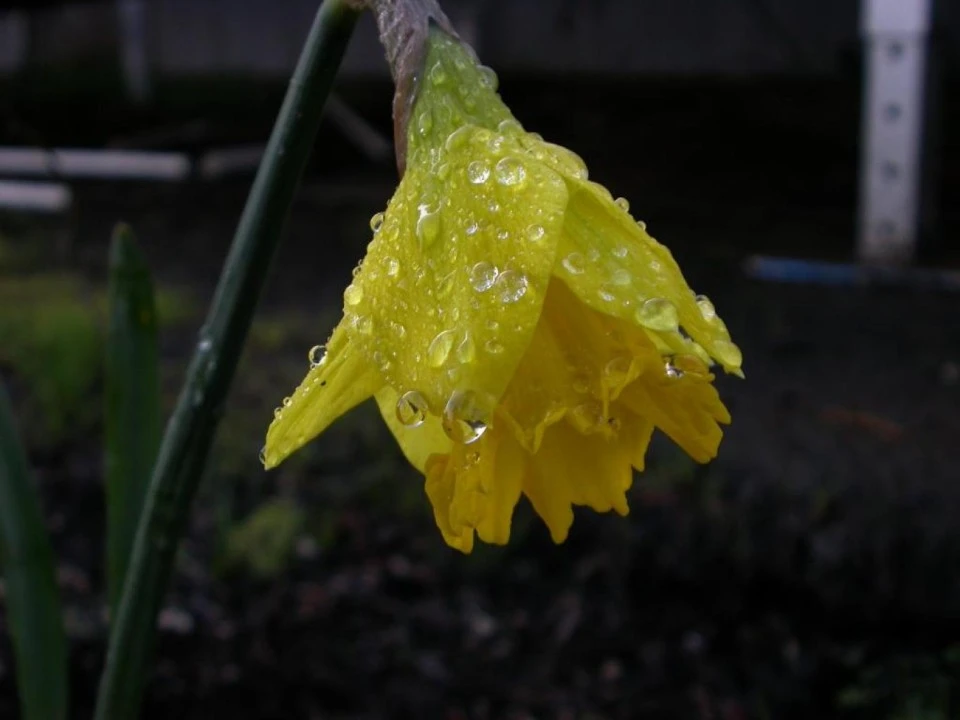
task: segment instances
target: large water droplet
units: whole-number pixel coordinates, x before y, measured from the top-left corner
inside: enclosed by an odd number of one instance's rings
[[[520,185],[525,181],[526,175],[526,170],[522,162],[518,159],[514,157],[505,157],[498,162],[495,169],[497,181],[502,185],[510,187],[515,187]]]
[[[684,372],[674,364],[672,360],[666,360],[664,367],[665,376],[669,379],[674,380],[682,378],[684,376]]]
[[[506,304],[517,302],[525,295],[528,287],[528,281],[525,275],[515,270],[506,270],[497,277],[495,284],[495,289],[501,301]]]
[[[403,425],[410,428],[414,428],[419,426],[424,422],[428,407],[427,401],[421,393],[415,390],[410,390],[401,395],[397,402],[396,409],[396,416],[399,422]]]
[[[482,184],[486,182],[490,175],[490,168],[486,163],[480,160],[473,160],[467,167],[466,172],[468,180],[473,184]]]
[[[379,231],[383,225],[384,217],[384,213],[379,212],[370,217],[370,226],[371,230],[375,233]]]
[[[344,302],[351,307],[355,307],[361,303],[363,299],[363,291],[361,287],[357,285],[351,284],[344,290]]]
[[[498,278],[498,268],[490,262],[482,261],[475,264],[471,269],[469,277],[472,287],[479,292],[484,292],[490,289]]]
[[[442,425],[445,432],[455,443],[470,444],[480,439],[488,427],[489,411],[481,406],[478,395],[472,391],[455,391],[450,397],[444,408],[442,419]]]
[[[456,338],[454,330],[447,330],[438,334],[431,342],[428,348],[427,354],[429,365],[435,368],[442,366],[447,360],[453,347]]]
[[[422,248],[430,247],[437,238],[440,230],[440,221],[439,210],[426,204],[419,205],[419,215],[416,227],[416,233]]]
[[[571,274],[576,275],[582,274],[585,271],[586,263],[585,259],[581,253],[577,252],[572,252],[563,258],[562,263],[565,270]]]
[[[626,198],[622,197],[618,197],[615,201],[615,203],[619,208],[625,212],[629,212],[630,207],[630,203]]]
[[[679,322],[677,309],[669,300],[662,298],[653,298],[647,300],[636,310],[635,317],[638,323],[652,330],[664,332],[677,331]]]

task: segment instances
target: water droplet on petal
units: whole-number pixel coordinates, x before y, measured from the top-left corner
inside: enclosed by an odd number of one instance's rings
[[[445,141],[445,147],[447,151],[459,149],[468,142],[471,136],[474,132],[474,127],[469,125],[463,125],[449,135]]]
[[[444,408],[442,419],[442,425],[445,432],[455,443],[470,444],[480,439],[487,429],[488,425],[489,411],[481,406],[478,396],[474,391],[455,391],[450,397]]]
[[[430,366],[435,368],[443,365],[448,358],[455,342],[455,332],[452,330],[447,330],[438,334],[430,343],[427,353]]]
[[[588,402],[576,406],[571,412],[571,418],[574,425],[579,431],[586,433],[595,431],[601,427],[604,423],[602,408],[599,403],[593,402]]]
[[[562,259],[562,266],[571,274],[576,275],[582,274],[585,270],[586,262],[582,254],[578,252],[572,252]]]
[[[531,242],[538,243],[545,237],[545,231],[542,225],[536,224],[531,224],[526,230],[526,238]]]
[[[284,397],[282,401],[282,405],[285,409],[286,408],[292,405],[292,398],[288,396],[289,397]]]
[[[626,356],[617,356],[610,360],[604,368],[604,376],[609,385],[616,387],[622,387],[626,381],[630,370],[630,358]]]
[[[696,302],[703,318],[708,322],[713,321],[716,317],[716,311],[712,302],[704,295],[698,295],[696,298]]]
[[[675,365],[671,360],[667,360],[664,367],[666,378],[673,380],[682,378],[684,374],[682,370]]]
[[[322,364],[325,358],[325,347],[322,345],[314,345],[308,352],[308,360],[311,366],[312,367],[316,367]]]
[[[422,203],[419,207],[419,215],[416,227],[416,233],[422,248],[429,247],[438,238],[440,227],[440,218],[438,209]]]
[[[363,291],[361,287],[357,285],[351,284],[344,290],[344,301],[349,307],[354,307],[360,304],[363,299]]]
[[[662,298],[653,298],[646,301],[636,310],[635,317],[638,323],[652,330],[664,332],[678,331],[679,319],[677,309],[669,300]]]
[[[497,181],[502,185],[509,187],[515,187],[519,186],[525,181],[526,175],[526,170],[522,162],[518,159],[514,157],[505,157],[498,162],[495,169]]]
[[[617,298],[606,286],[602,286],[598,289],[597,294],[600,299],[605,302],[612,302]]]
[[[525,295],[528,287],[528,281],[525,275],[515,270],[506,270],[497,277],[495,284],[495,289],[501,301],[506,304],[517,302]]]
[[[383,224],[384,218],[384,213],[379,212],[370,217],[370,226],[371,230],[375,233],[379,231]]]
[[[622,287],[629,286],[632,282],[632,277],[629,271],[623,268],[616,269],[611,276],[611,282],[615,285]]]
[[[421,393],[415,390],[410,390],[401,395],[397,402],[396,409],[396,416],[399,422],[403,425],[410,428],[414,428],[419,426],[424,422],[428,407],[427,402]]]
[[[486,66],[481,66],[479,69],[481,83],[490,90],[496,90],[498,86],[498,79],[494,70]]]
[[[484,347],[486,351],[491,354],[499,354],[503,352],[505,348],[500,342],[494,339],[491,339],[486,342]]]
[[[626,198],[622,197],[618,197],[615,201],[615,203],[619,208],[625,212],[629,212],[630,207],[630,203]]]
[[[478,292],[484,292],[490,289],[497,279],[499,272],[497,267],[491,263],[484,261],[476,263],[472,268],[469,277],[472,287]]]
[[[473,362],[476,356],[476,349],[474,341],[468,330],[466,331],[462,340],[456,350],[456,356],[458,361],[462,364],[468,364]]]
[[[429,80],[436,86],[441,86],[447,81],[448,76],[442,63],[438,61],[431,68],[429,72]]]
[[[424,137],[429,133],[433,126],[433,119],[431,111],[428,108],[423,110],[419,116],[417,125],[419,134]]]
[[[467,167],[466,172],[468,180],[473,184],[482,184],[486,182],[490,175],[490,168],[486,163],[480,160],[473,160]]]
[[[368,335],[372,335],[374,326],[373,319],[369,316],[358,316],[355,323],[357,329],[361,334]]]
[[[387,256],[384,261],[387,277],[396,277],[399,273],[400,267],[400,263],[398,259],[391,256]]]
[[[627,257],[629,251],[626,246],[621,245],[614,248],[612,252],[615,257],[622,259]]]

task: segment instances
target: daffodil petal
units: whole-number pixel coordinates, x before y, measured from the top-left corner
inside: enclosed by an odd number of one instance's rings
[[[318,435],[340,416],[374,394],[382,386],[382,378],[348,338],[341,325],[335,329],[328,343],[325,357],[321,363],[312,368],[296,390],[281,406],[268,429],[263,459],[266,468],[275,467],[288,456]]]
[[[375,395],[382,417],[393,434],[409,462],[421,472],[425,471],[427,461],[431,455],[449,454],[453,443],[443,430],[441,422],[437,416],[425,412],[421,424],[405,424],[398,418],[397,409],[400,396],[392,387],[384,386]]]
[[[634,323],[655,337],[665,353],[702,355],[703,349],[729,372],[740,373],[741,355],[712,306],[694,296],[669,250],[651,237],[643,225],[635,222],[627,210],[617,204],[603,187],[590,181],[568,178],[570,198],[565,219],[564,234],[557,252],[557,272],[584,303],[599,311]],[[690,338],[686,338],[678,331],[681,326]]]
[[[466,127],[449,140],[434,164],[410,164],[351,286],[344,293],[349,336],[378,368],[388,384],[401,393],[415,389],[427,399],[432,414],[440,415],[453,392],[467,390],[477,394],[491,414],[534,334],[549,281],[568,194],[564,182],[554,171],[526,158],[506,140],[490,148],[491,141],[504,137],[483,128]]]

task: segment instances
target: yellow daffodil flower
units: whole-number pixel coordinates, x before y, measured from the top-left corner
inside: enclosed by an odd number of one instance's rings
[[[726,371],[740,374],[741,355],[709,300],[691,292],[670,252],[630,216],[627,203],[588,179],[587,168],[577,155],[524,130],[496,94],[496,77],[458,40],[435,26],[430,32],[407,129],[406,170],[386,211],[372,218],[373,239],[344,296],[344,315],[324,348],[315,348],[307,377],[279,410],[267,434],[263,460],[270,469],[324,430],[341,415],[372,395],[409,461],[426,476],[426,491],[445,542],[470,553],[476,533],[485,543],[507,543],[515,504],[525,494],[557,543],[567,538],[575,504],[626,515],[633,468],[641,470],[652,431],[658,427],[698,462],[714,458],[729,415],[712,384],[714,361]]]

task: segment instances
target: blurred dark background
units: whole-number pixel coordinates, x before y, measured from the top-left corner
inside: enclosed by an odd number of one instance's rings
[[[526,127],[583,155],[595,179],[631,201],[632,210],[676,255],[694,289],[711,296],[744,352],[746,379],[717,381],[734,417],[716,462],[702,468],[659,439],[634,487],[628,519],[578,511],[569,542],[556,548],[525,504],[518,508],[512,544],[463,557],[442,545],[418,475],[406,465],[373,407],[359,408],[276,472],[264,474],[256,458],[274,405],[303,377],[309,347],[323,341],[339,317],[342,291],[369,238],[368,217],[384,207],[396,182],[390,114],[392,88],[371,18],[364,18],[351,46],[244,357],[164,611],[146,718],[699,718],[875,718],[936,720],[960,717],[960,304],[960,182],[960,12],[947,0],[934,7],[929,33],[865,35],[863,5],[849,0],[449,0],[442,3],[461,32],[500,76],[502,95]],[[171,407],[265,141],[317,2],[309,0],[160,0],[71,3],[0,2],[0,373],[12,390],[54,535],[69,632],[75,718],[89,717],[105,645],[101,388],[107,244],[113,223],[127,220],[138,234],[158,282],[166,407]],[[886,259],[884,282],[874,282],[859,174],[874,162],[863,153],[871,43],[903,43],[908,58],[925,57],[921,98],[903,108],[923,118],[915,170],[921,199]],[[756,275],[757,256],[837,262],[866,273],[841,284],[767,282]],[[119,171],[101,154],[51,168],[46,151],[57,148],[150,152]],[[9,640],[0,641],[0,717],[17,717]]]

